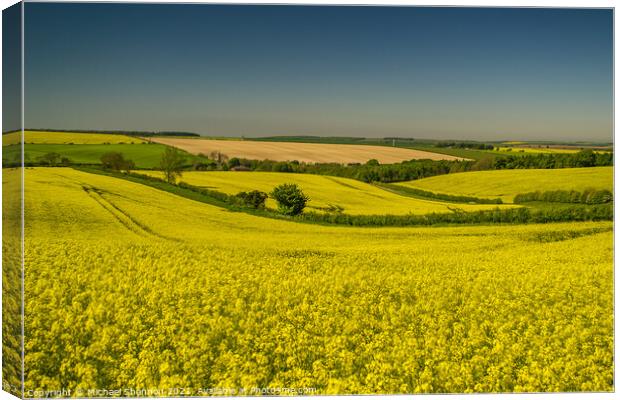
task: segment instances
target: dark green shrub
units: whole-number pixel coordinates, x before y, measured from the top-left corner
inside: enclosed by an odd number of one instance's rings
[[[135,165],[133,161],[124,159],[123,154],[118,152],[107,152],[101,156],[100,160],[104,169],[110,169],[116,171],[128,171],[135,168]]]
[[[236,197],[240,198],[245,206],[257,209],[261,208],[261,209],[265,207],[265,202],[268,197],[267,193],[258,190],[254,190],[249,192],[241,192],[236,195]]]
[[[50,152],[38,157],[38,159],[41,164],[53,166],[57,165],[60,159],[61,159],[61,155],[58,153],[54,152]]]
[[[309,199],[296,184],[282,184],[273,189],[271,195],[278,203],[278,209],[280,213],[287,215],[298,215],[302,213]]]

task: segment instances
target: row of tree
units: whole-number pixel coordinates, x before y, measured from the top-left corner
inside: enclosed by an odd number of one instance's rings
[[[388,184],[376,184],[379,186],[400,194],[433,199],[451,202],[462,203],[491,204],[502,204],[503,202],[501,198],[483,198],[461,195],[453,195],[440,193],[436,193],[418,189],[416,188],[396,185]]]
[[[185,136],[200,137],[198,133],[179,131],[142,131],[120,130],[99,130],[77,129],[61,130],[49,128],[28,128],[23,130],[32,131],[55,132],[76,132],[96,134],[118,134],[130,136]],[[3,132],[3,134],[14,132],[21,132],[21,130],[15,130],[11,131]]]
[[[380,164],[375,160],[371,160],[364,164],[355,164],[323,163],[319,164],[294,161],[251,160],[247,159],[232,158],[221,168],[225,170],[230,169],[273,172],[300,173],[335,176],[350,178],[366,182],[393,182],[420,179],[426,177],[456,172],[462,172],[476,169],[476,161],[452,161],[442,160],[438,161],[428,160],[413,160],[395,164]]]
[[[467,212],[455,210],[451,213],[436,213],[421,215],[364,215],[304,213],[299,216],[300,220],[319,223],[358,226],[401,226],[424,225],[461,224],[515,223],[539,223],[581,221],[613,220],[613,207],[610,203],[590,206],[569,206],[560,208],[540,209],[521,208],[486,210]]]
[[[456,148],[463,149],[486,150],[494,150],[494,145],[490,144],[481,143],[475,142],[464,142],[444,141],[440,141],[435,143],[435,147],[442,148]]]
[[[520,204],[531,202],[539,202],[573,203],[592,204],[603,204],[613,202],[613,193],[608,190],[601,190],[589,189],[582,192],[571,190],[538,191],[520,194],[516,195],[513,203]]]
[[[366,182],[381,182],[386,183],[413,180],[444,174],[471,171],[502,169],[542,169],[605,166],[613,166],[613,153],[604,152],[598,153],[591,150],[584,150],[576,153],[543,153],[523,155],[489,156],[475,161],[421,160],[413,160],[392,164],[380,164],[375,160],[371,160],[364,164],[354,164],[324,163],[318,164],[293,161],[288,162],[264,160],[252,160],[236,158],[231,158],[224,163],[219,164],[219,169],[228,169],[241,167],[248,170],[278,172],[305,173],[336,176],[350,178]],[[217,168],[214,163],[213,169]]]
[[[510,155],[495,158],[492,169],[526,169],[530,168],[545,169],[570,168],[583,167],[608,166],[613,165],[613,152],[596,152],[590,149],[586,149],[575,153],[534,153],[523,155]]]

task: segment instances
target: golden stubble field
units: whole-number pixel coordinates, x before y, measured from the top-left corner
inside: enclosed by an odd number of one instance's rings
[[[235,157],[260,160],[267,159],[275,161],[289,161],[296,160],[301,162],[318,163],[327,163],[331,162],[344,163],[364,163],[371,159],[375,159],[382,163],[395,163],[413,159],[450,160],[461,160],[462,158],[430,152],[410,149],[381,146],[307,143],[270,142],[202,139],[170,138],[150,138],[154,142],[176,147],[194,154],[202,153],[207,154],[214,151],[218,151],[230,157]]]

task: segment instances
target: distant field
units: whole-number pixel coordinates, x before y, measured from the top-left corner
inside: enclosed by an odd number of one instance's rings
[[[468,172],[444,175],[406,182],[396,183],[396,185],[406,186],[439,193],[489,198],[501,197],[504,202],[511,202],[516,194],[535,191],[556,190],[583,190],[588,188],[599,189],[613,189],[613,167],[594,167],[591,168],[537,169],[522,169]]]
[[[117,134],[108,134],[92,133],[70,132],[31,131],[25,131],[25,143],[44,144],[102,144],[106,143],[113,144],[126,143],[124,144],[143,143],[144,139],[133,137]],[[20,132],[13,132],[2,136],[3,140],[3,146],[18,144],[20,140]]]
[[[374,145],[376,146],[394,147],[417,150],[469,159],[476,160],[486,157],[492,157],[494,158],[503,154],[480,150],[440,147],[435,146],[431,141],[427,140],[394,138],[364,138],[342,137],[327,137],[305,136],[276,136],[274,137],[268,137],[245,139],[255,141],[280,142],[314,143],[337,144]]]
[[[231,157],[263,160],[286,161],[296,160],[301,162],[322,163],[334,162],[341,163],[364,163],[371,159],[376,159],[381,163],[395,163],[412,159],[455,160],[462,158],[426,151],[383,146],[335,144],[283,142],[242,141],[194,139],[162,138],[152,138],[152,141],[180,148],[194,154],[202,153],[207,154],[213,151],[219,151]]]
[[[498,147],[499,150],[495,150],[495,152],[506,153],[524,153],[537,154],[544,153],[548,154],[567,153],[576,153],[580,151],[580,149],[555,148],[551,148],[525,147]]]
[[[26,161],[36,161],[37,158],[47,153],[54,152],[59,154],[63,157],[68,157],[71,161],[75,163],[98,164],[102,155],[107,152],[119,152],[123,154],[126,159],[133,160],[138,168],[154,168],[159,165],[162,154],[166,147],[159,144],[112,144],[108,145],[100,144],[77,144],[73,145],[61,144],[25,144],[25,151]],[[8,146],[3,148],[3,162],[13,162],[20,157],[20,146]],[[190,154],[185,154],[188,164],[200,157]]]
[[[208,188],[231,194],[235,194],[243,191],[258,190],[270,193],[275,186],[284,183],[297,183],[310,198],[309,207],[310,211],[319,211],[327,208],[342,207],[342,212],[355,215],[368,214],[389,214],[400,215],[409,213],[422,214],[437,212],[450,212],[450,208],[458,208],[468,211],[497,208],[497,205],[478,205],[447,203],[406,197],[384,190],[372,185],[350,179],[317,175],[267,172],[243,172],[212,171],[207,172],[185,172],[180,180],[193,185]],[[276,208],[275,200],[268,199],[267,207]],[[161,171],[150,171],[149,175],[161,177]]]
[[[557,153],[569,154],[576,153],[584,149],[588,149],[586,147],[582,148],[572,147],[573,148],[565,147],[535,147],[517,146],[515,147],[498,147],[499,150],[495,150],[494,153],[498,154],[498,153],[511,155],[538,154],[559,154]],[[603,153],[611,151],[610,149],[589,147],[591,149],[596,153]]]
[[[427,145],[413,145],[408,148],[424,151],[429,151],[452,156],[475,160],[486,158],[495,158],[500,157],[505,155],[503,153],[485,150],[464,149],[458,148],[438,147]]]

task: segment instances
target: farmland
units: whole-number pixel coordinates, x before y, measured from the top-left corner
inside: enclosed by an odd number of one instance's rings
[[[416,228],[368,228],[331,227],[294,223],[227,211],[123,180],[61,168],[26,169],[26,390],[40,388],[213,388],[314,388],[317,393],[388,393],[613,390],[613,297],[612,222],[529,225]],[[15,171],[4,171],[3,180],[9,180]]]
[[[24,147],[26,162],[34,162],[41,157],[51,152],[57,153],[64,157],[68,157],[73,163],[84,164],[99,164],[102,155],[109,152],[120,152],[127,158],[133,160],[138,168],[153,168],[158,166],[161,156],[165,149],[165,146],[157,144],[76,144],[72,145],[64,144],[26,144]],[[3,148],[3,163],[14,162],[21,157],[21,153],[20,146],[8,146]],[[196,161],[203,160],[205,158],[185,153],[188,164]]]
[[[498,208],[498,205],[477,205],[448,203],[414,198],[402,196],[382,189],[373,185],[350,179],[327,176],[300,174],[263,172],[239,172],[211,171],[209,172],[187,172],[183,174],[181,180],[195,186],[204,187],[230,194],[236,194],[242,191],[258,190],[268,193],[276,186],[283,183],[294,183],[299,185],[310,198],[309,207],[310,211],[337,210],[351,215],[370,214],[392,214],[399,215],[411,213],[418,214],[449,212],[457,208],[467,211]],[[140,171],[140,173],[161,177],[161,172],[153,171]],[[276,202],[270,198],[267,203],[267,207],[276,208]],[[499,206],[504,208],[509,206]]]
[[[296,160],[301,162],[324,163],[364,163],[371,159],[375,159],[382,163],[394,163],[412,159],[453,160],[461,159],[458,157],[426,151],[383,146],[339,144],[309,143],[283,142],[244,141],[222,140],[196,139],[161,138],[151,138],[155,142],[180,148],[188,152],[195,154],[203,153],[208,154],[214,151],[218,151],[232,157],[263,160],[286,161]]]
[[[39,144],[125,144],[144,143],[144,139],[117,134],[86,133],[74,132],[66,132],[32,131],[26,130],[24,133],[24,143]],[[3,141],[3,146],[18,144],[20,141],[21,132],[14,132],[2,135]]]
[[[442,200],[393,188],[417,188],[430,192],[512,200],[513,195],[534,190],[611,188],[612,167],[535,170],[524,169],[454,173],[408,182],[384,184],[328,175],[334,171],[315,169],[322,175],[287,172],[232,171],[212,159],[186,153],[179,185],[143,177],[163,177],[162,171],[146,170],[158,167],[166,146],[152,143],[51,143],[52,131],[38,142],[25,144],[26,161],[35,165],[44,154],[57,153],[69,158],[76,168],[25,168],[25,366],[26,390],[59,388],[187,388],[192,395],[201,395],[197,388],[312,388],[312,394],[613,390],[613,227],[608,213],[599,221],[537,224],[515,223],[516,219],[464,219],[465,226],[450,225],[450,215],[477,215],[474,211],[503,209],[497,213],[567,208],[574,205],[475,204],[463,199]],[[17,242],[11,235],[3,241],[5,306],[14,313],[4,315],[5,377],[14,386],[19,385],[19,308]],[[224,196],[254,190],[268,192],[281,183],[296,183],[311,199],[304,213],[296,218],[277,215],[275,199],[267,199],[267,210],[249,210],[199,192],[207,189]],[[3,168],[5,233],[16,233],[16,217],[18,170]],[[98,164],[102,155],[113,150],[136,162],[137,176],[80,164]],[[3,161],[12,162],[19,156],[19,145],[4,146]],[[413,223],[426,222],[436,214],[435,227],[413,227]],[[428,173],[435,167],[430,160],[417,166]],[[283,166],[262,162],[255,169]],[[172,139],[199,142],[219,142],[200,139]],[[376,164],[361,167],[390,169]],[[192,171],[197,167],[221,170]],[[226,141],[270,145],[275,143]],[[353,147],[373,150],[367,144]]]
[[[431,192],[489,198],[501,198],[506,202],[511,202],[516,194],[544,190],[574,190],[581,191],[587,189],[612,189],[613,181],[613,167],[595,167],[593,168],[537,169],[512,170],[481,171],[442,175],[413,181],[397,183],[397,185],[425,190]]]

